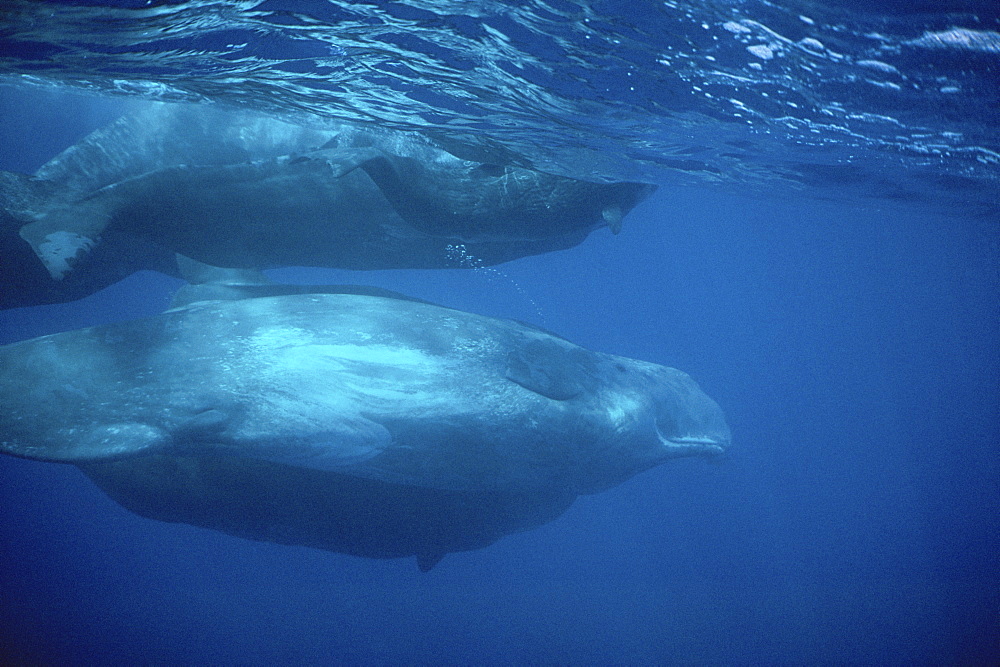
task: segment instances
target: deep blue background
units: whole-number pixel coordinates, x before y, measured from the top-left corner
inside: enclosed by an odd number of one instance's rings
[[[869,201],[816,202],[804,194],[779,198],[663,188],[628,218],[620,236],[597,232],[580,248],[507,264],[497,272],[275,272],[281,279],[378,284],[462,309],[535,321],[587,347],[671,365],[689,372],[724,407],[734,432],[734,452],[720,464],[681,460],[654,469],[609,492],[580,499],[560,520],[475,552],[448,555],[431,573],[421,574],[412,560],[379,561],[241,540],[207,530],[144,520],[115,505],[73,467],[0,457],[0,650],[17,659],[62,663],[575,663],[579,664],[856,662],[889,664],[994,662],[1000,658],[998,392],[1000,224],[945,216]],[[62,306],[0,312],[2,342],[161,311],[177,281],[142,273],[94,297]],[[0,96],[6,122],[0,141],[0,168],[32,169],[112,112],[97,103],[24,106],[8,88]]]

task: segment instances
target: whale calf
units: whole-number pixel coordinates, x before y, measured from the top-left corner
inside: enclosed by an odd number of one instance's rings
[[[53,302],[61,290],[70,298],[90,284],[111,283],[124,268],[146,261],[159,270],[164,252],[176,252],[212,265],[249,269],[299,265],[351,269],[460,268],[448,249],[460,245],[483,265],[574,246],[599,227],[620,228],[622,217],[654,189],[639,183],[593,183],[544,173],[515,165],[490,165],[459,159],[413,134],[377,131],[348,125],[305,127],[251,112],[228,110],[206,105],[157,104],[144,111],[130,114],[95,132],[43,165],[32,177],[0,171],[0,207],[10,220],[0,220],[0,233],[11,236],[15,227],[24,247],[5,241],[4,255],[19,256],[30,250],[54,282],[70,281],[65,289],[44,286],[20,290]],[[130,251],[96,252],[104,243]],[[6,262],[0,261],[0,278],[5,280]],[[112,258],[119,252],[123,260],[118,267]]]
[[[556,517],[579,495],[605,490],[646,469],[676,457],[719,454],[731,439],[721,409],[684,373],[664,366],[587,350],[537,328],[395,297],[337,293],[306,293],[231,300],[197,300],[154,317],[45,336],[0,347],[0,452],[22,457],[78,465],[119,503],[145,516],[209,527],[243,537],[376,557],[416,556],[425,569],[447,552],[482,547],[510,532],[529,528]]]

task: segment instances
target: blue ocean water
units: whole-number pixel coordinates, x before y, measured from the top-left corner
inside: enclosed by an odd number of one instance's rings
[[[1000,657],[1000,293],[997,83],[1000,37],[992,4],[956,2],[905,12],[889,3],[503,3],[400,3],[122,3],[50,3],[44,17],[33,3],[13,3],[0,31],[0,66],[9,85],[0,89],[0,169],[27,172],[144,98],[240,104],[292,115],[319,114],[435,132],[465,148],[579,177],[648,180],[661,188],[626,218],[622,233],[596,232],[578,248],[510,262],[491,272],[473,270],[365,272],[289,268],[271,272],[282,281],[375,284],[464,310],[536,322],[583,346],[684,369],[723,406],[734,434],[733,452],[723,461],[680,460],[655,468],[607,492],[580,498],[561,519],[477,551],[451,554],[426,574],[409,559],[376,560],[244,540],[191,526],[153,522],[126,512],[73,467],[0,457],[0,647],[6,659],[31,664],[995,664]],[[142,272],[89,298],[67,304],[0,311],[1,342],[159,313],[180,281]]]

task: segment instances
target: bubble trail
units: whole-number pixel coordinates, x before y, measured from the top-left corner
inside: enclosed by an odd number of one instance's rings
[[[465,244],[448,244],[445,249],[446,257],[460,267],[470,269],[476,274],[483,277],[488,284],[495,286],[502,285],[513,289],[515,293],[529,303],[540,323],[544,326],[546,319],[545,314],[539,305],[528,293],[521,284],[504,271],[491,266],[486,266],[483,259],[469,253]]]

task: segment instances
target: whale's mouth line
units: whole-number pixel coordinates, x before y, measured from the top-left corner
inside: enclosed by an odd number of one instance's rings
[[[670,449],[687,449],[700,450],[706,453],[724,453],[726,442],[706,436],[690,435],[669,437],[665,437],[660,430],[658,425],[654,419],[654,429],[659,439],[664,446]]]
[[[679,437],[675,438],[661,438],[661,442],[669,448],[674,449],[686,449],[697,450],[707,454],[723,453],[725,449],[724,445],[717,440],[707,438],[685,437]]]

